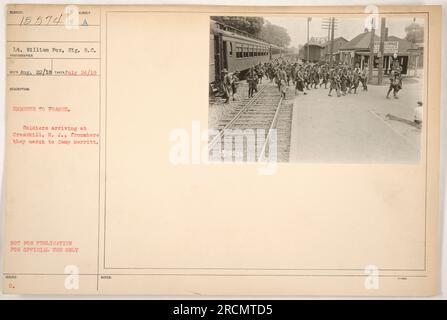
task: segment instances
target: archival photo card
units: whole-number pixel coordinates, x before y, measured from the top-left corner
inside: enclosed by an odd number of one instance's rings
[[[210,158],[217,162],[249,162],[275,159],[280,162],[377,163],[419,163],[425,145],[422,140],[424,136],[423,114],[426,97],[424,72],[426,26],[425,17],[418,14],[382,16],[376,15],[352,15],[320,16],[212,16],[210,21],[209,116],[210,140]]]
[[[3,240],[3,291],[8,294],[182,295],[195,296],[294,296],[300,295],[359,296],[436,296],[439,288],[439,223],[442,6],[243,6],[31,5],[8,5],[6,16],[6,97],[5,220]]]

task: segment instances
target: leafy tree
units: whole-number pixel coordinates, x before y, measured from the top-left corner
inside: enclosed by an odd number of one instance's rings
[[[406,36],[405,39],[410,42],[418,43],[419,42],[423,42],[424,38],[424,27],[421,25],[414,22],[409,25],[405,27]]]
[[[261,30],[265,20],[261,17],[244,17],[222,16],[218,17],[212,17],[213,20],[217,21],[229,26],[248,33],[254,35],[252,36],[257,36]]]
[[[267,21],[267,22],[263,27],[261,31],[258,36],[265,41],[276,45],[282,47],[287,47],[290,43],[291,40],[289,35],[286,29],[282,27],[272,24],[271,23]]]
[[[291,40],[285,28],[272,24],[268,21],[266,21],[261,17],[245,17],[223,16],[216,16],[211,18],[218,22],[222,23],[226,25],[248,33],[265,41],[282,47],[287,47],[290,43]]]

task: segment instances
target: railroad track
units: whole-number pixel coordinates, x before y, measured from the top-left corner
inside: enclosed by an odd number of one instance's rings
[[[208,147],[210,159],[219,161],[263,161],[267,159],[269,150],[268,146],[270,136],[276,127],[278,116],[281,106],[282,98],[276,86],[271,84],[266,84],[259,87],[259,90],[254,97],[242,100],[240,105],[224,118],[220,119],[217,125],[217,134],[212,137]]]

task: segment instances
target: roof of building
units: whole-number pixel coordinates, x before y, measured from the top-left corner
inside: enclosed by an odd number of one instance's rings
[[[352,39],[340,47],[340,50],[354,50],[369,49],[370,45],[371,37],[371,32],[363,32]],[[374,35],[374,37],[375,41],[379,41],[380,37],[376,35]]]
[[[388,39],[388,41],[398,41],[398,49],[399,53],[402,52],[408,52],[408,50],[416,50],[420,47],[415,43],[409,42],[408,40],[399,38],[395,36],[389,36]]]
[[[371,38],[371,32],[364,32],[355,37],[350,41],[341,46],[339,50],[369,50],[370,46]],[[387,41],[398,41],[398,48],[399,53],[407,52],[412,49],[417,49],[417,45],[410,42],[405,39],[400,38],[395,36],[388,36]],[[375,34],[373,39],[376,41],[380,41],[380,37]]]
[[[343,40],[344,42],[348,42],[348,40],[343,37],[340,36],[340,37],[335,38],[334,41],[335,42],[339,40]],[[328,41],[327,41],[321,45],[324,47],[328,46],[331,42],[330,40]]]
[[[309,45],[310,47],[314,46],[322,48],[323,46],[322,44],[316,43],[310,43]],[[304,47],[308,46],[308,43],[306,43],[302,46]]]

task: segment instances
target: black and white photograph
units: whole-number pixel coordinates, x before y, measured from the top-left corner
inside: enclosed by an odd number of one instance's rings
[[[328,163],[419,163],[424,145],[424,59],[424,17],[408,15],[376,16],[292,16],[215,16],[210,18],[209,91],[209,154],[212,161],[243,162],[262,161]]]

